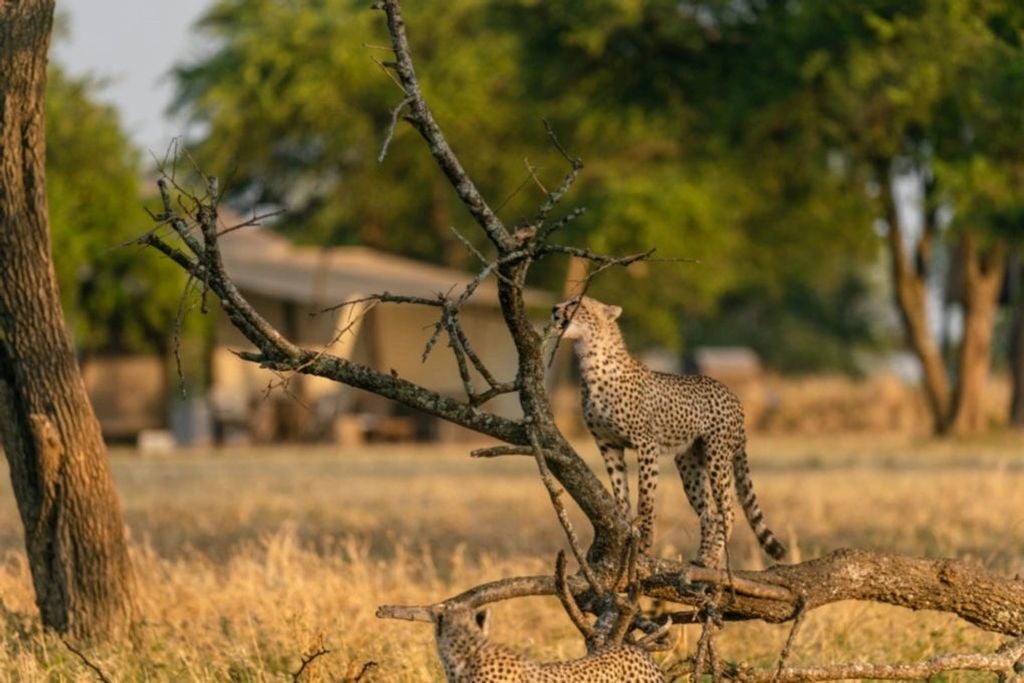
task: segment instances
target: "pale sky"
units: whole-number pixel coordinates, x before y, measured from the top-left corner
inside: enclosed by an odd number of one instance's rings
[[[55,39],[52,56],[74,74],[92,73],[109,81],[100,96],[118,108],[125,128],[140,148],[162,154],[172,137],[184,132],[182,123],[168,120],[163,113],[172,98],[173,90],[168,73],[174,64],[202,51],[204,47],[198,39],[190,35],[190,27],[212,0],[80,0],[76,2],[58,2],[57,12],[68,20],[70,36]]]

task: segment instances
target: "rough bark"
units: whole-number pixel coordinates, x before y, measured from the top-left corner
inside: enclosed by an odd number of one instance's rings
[[[53,0],[0,1],[0,331],[0,433],[25,534],[28,558],[42,622],[48,628],[98,640],[128,625],[131,612],[132,580],[119,504],[114,490],[99,426],[91,407],[64,324],[51,253],[45,185],[44,100],[48,46],[54,7]]]
[[[985,388],[990,370],[992,341],[999,296],[1006,265],[1006,244],[999,240],[986,250],[982,249],[976,232],[965,232],[961,239],[958,251],[964,280],[961,300],[964,312],[964,329],[958,356],[958,380],[948,427],[952,433],[962,435],[983,432],[988,427],[984,401]]]
[[[792,620],[800,609],[808,610],[843,600],[868,600],[916,610],[927,609],[952,613],[982,629],[1015,637],[1024,636],[1024,580],[995,574],[974,563],[956,559],[929,559],[843,548],[820,558],[793,565],[777,565],[762,571],[735,570],[730,573],[682,565],[668,561],[653,561],[647,566],[651,574],[644,580],[645,594],[678,602],[692,602],[694,598],[688,586],[693,581],[734,586],[735,596],[728,595],[722,610],[724,618],[733,620],[760,619],[774,624]],[[767,597],[773,587],[788,592]],[[754,585],[754,590],[742,584],[744,580]]]
[[[982,629],[1014,637],[1024,636],[1024,579],[1005,577],[991,572],[976,563],[955,559],[930,559],[854,549],[840,549],[825,556],[793,565],[778,565],[759,571],[708,569],[674,561],[648,559],[641,562],[641,583],[644,595],[698,608],[707,597],[700,586],[710,584],[727,587],[719,613],[727,621],[758,619],[771,623],[791,622],[800,612],[847,600],[873,601],[914,610],[931,610],[951,613]],[[492,602],[530,595],[556,595],[555,579],[550,576],[515,577],[482,585],[443,601],[477,607]],[[432,606],[406,606],[384,605],[378,611],[379,616],[428,621]],[[569,583],[574,593],[584,594],[590,587],[582,577],[573,577]],[[680,620],[689,622],[690,611],[680,616]]]

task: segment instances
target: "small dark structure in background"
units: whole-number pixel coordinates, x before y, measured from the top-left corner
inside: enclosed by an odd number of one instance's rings
[[[404,378],[445,395],[463,397],[463,387],[444,333],[424,363],[422,355],[440,313],[436,308],[357,301],[369,295],[386,292],[427,297],[458,290],[470,281],[473,275],[363,247],[310,247],[293,245],[287,238],[256,227],[231,233],[220,239],[225,266],[244,296],[269,322],[301,346],[316,348]],[[206,396],[182,401],[168,397],[165,361],[154,357],[114,357],[90,361],[85,372],[90,392],[108,439],[149,441],[159,450],[165,441],[157,432],[168,426],[168,409],[176,443],[184,445],[215,442],[331,441],[354,444],[365,440],[454,440],[470,434],[453,424],[415,412],[375,395],[322,378],[301,375],[281,376],[238,359],[232,351],[253,349],[223,316],[217,320],[211,362],[211,386]],[[494,281],[484,281],[462,310],[461,323],[477,353],[498,380],[514,380],[516,369],[515,352],[501,316]],[[510,418],[522,415],[515,394],[499,396],[481,408]],[[528,302],[538,308],[540,323],[552,302],[544,292],[528,292]],[[471,370],[480,389],[486,383]]]

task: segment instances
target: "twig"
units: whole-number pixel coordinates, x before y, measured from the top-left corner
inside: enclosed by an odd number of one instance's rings
[[[474,398],[476,393],[473,387],[466,359],[465,349],[462,345],[459,325],[456,311],[446,310],[442,317],[449,339],[449,345],[455,357],[460,378],[468,401],[475,406]]]
[[[420,305],[436,307],[441,307],[445,304],[442,295],[432,299],[423,297],[400,295],[393,295],[388,292],[383,293],[371,295],[363,297],[347,300],[339,304],[326,307],[314,312],[310,313],[310,316],[319,315],[366,302],[399,303]]]
[[[411,98],[407,96],[399,102],[399,104],[392,110],[390,120],[382,146],[377,159],[379,164],[384,162],[390,143],[393,138],[398,119],[402,110],[411,102]],[[391,76],[390,72],[387,73]]]
[[[218,238],[240,229],[259,225],[261,221],[281,215],[287,212],[282,208],[260,214],[254,212],[252,217],[246,220],[223,229],[216,234]]]
[[[204,251],[202,247],[192,234],[186,222],[175,214],[168,186],[168,182],[172,183],[177,189],[177,185],[172,178],[164,176],[157,181],[158,188],[161,198],[164,212],[157,218],[168,223],[196,256],[201,258]]]
[[[161,239],[153,232],[143,234],[138,239],[139,244],[152,247],[158,250],[184,270],[186,272],[200,279],[206,270],[202,265],[192,260],[182,252]]]
[[[546,119],[541,120],[550,141],[563,157],[573,168],[577,167],[582,168],[582,161],[577,157],[573,157],[568,153],[559,140],[550,122]]]
[[[189,273],[178,304],[173,327],[173,354],[181,398],[186,399],[185,379],[183,371],[181,355],[181,346],[184,317],[192,310],[195,304],[189,304],[186,310],[186,302],[190,294],[195,278],[193,274]]]
[[[375,63],[402,92],[405,93],[408,100],[408,93],[403,85],[388,68],[388,65],[382,62],[375,57],[371,56],[371,60]]]
[[[550,194],[537,175],[536,170],[530,163],[528,158],[524,157],[523,161],[530,177],[540,190],[546,195]]]
[[[471,241],[459,232],[454,226],[450,226],[450,230],[459,241],[486,267],[490,266],[489,272],[494,272],[497,278],[504,281],[509,284],[513,284],[504,275],[500,273],[492,263],[473,245]]]
[[[639,261],[650,260],[655,250],[654,248],[641,252],[622,257],[616,257],[597,253],[585,248],[556,244],[547,244],[538,249],[539,254],[562,253],[593,261],[602,266],[611,265],[627,266]],[[670,261],[690,262],[686,259],[666,259]]]
[[[112,683],[110,678],[108,678],[101,668],[89,659],[86,655],[76,648],[65,638],[61,638],[61,641],[69,651],[76,655],[86,666],[94,672],[98,680],[102,683]]]
[[[486,404],[487,402],[500,395],[517,392],[520,388],[517,382],[503,383],[494,385],[489,389],[483,392],[470,397],[469,402],[470,406],[478,406]]]
[[[793,643],[806,615],[806,600],[801,596],[798,600],[798,604],[795,617],[791,628],[783,648],[780,653],[775,673],[769,683],[777,683],[778,677],[781,673],[790,655]]]
[[[404,23],[398,0],[382,0],[373,6],[386,12],[388,28],[396,60],[392,68],[397,74],[406,95],[412,98],[410,105],[411,114],[407,118],[424,138],[435,160],[464,204],[495,245],[501,250],[510,251],[515,249],[515,244],[507,229],[485,200],[453,151],[433,116],[423,96],[414,69]]]
[[[532,180],[531,175],[528,173],[526,177],[495,207],[495,211],[500,211],[526,187]]]
[[[604,587],[596,578],[587,560],[561,499],[564,490],[557,485],[548,468],[542,447],[534,430],[529,430],[529,437],[541,478],[549,494],[550,499],[565,533],[572,552],[583,574],[591,588],[598,596],[603,596],[606,592]]]
[[[301,656],[301,664],[298,670],[291,673],[293,683],[297,683],[308,667],[317,659],[332,652],[321,643],[315,649]]]
[[[545,200],[530,223],[534,226],[542,226],[547,217],[573,185],[583,167],[582,161],[577,157],[570,156],[558,139],[551,125],[547,120],[543,120],[544,127],[552,144],[570,164],[570,169],[559,186],[554,191],[548,192]],[[550,234],[550,230],[545,233]]]
[[[537,241],[541,243],[545,242],[550,235],[566,226],[571,222],[584,215],[586,211],[586,207],[576,207],[570,211],[567,215],[560,219],[543,227],[540,231]]]
[[[379,667],[379,664],[375,661],[371,660],[364,663],[356,676],[351,679],[351,683],[360,683],[365,675],[371,671]]]
[[[566,569],[566,558],[564,550],[559,550],[556,559],[556,579],[557,595],[567,615],[588,644],[588,649],[593,642],[596,634],[595,630],[580,609],[570,589]]]

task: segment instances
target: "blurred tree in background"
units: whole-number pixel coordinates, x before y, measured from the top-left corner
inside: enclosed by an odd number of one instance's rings
[[[617,0],[587,5],[595,21],[580,23],[581,3],[542,4],[526,0],[508,0],[506,7],[533,17],[523,28],[526,54],[540,55],[542,45],[558,45],[559,55],[550,62],[566,74],[545,81],[582,78],[599,92],[623,94],[638,106],[658,111],[676,109],[680,92],[689,100],[693,136],[701,140],[713,159],[737,157],[758,200],[775,215],[759,216],[764,231],[758,241],[770,254],[792,220],[771,220],[792,211],[804,218],[786,255],[806,254],[838,276],[838,297],[800,297],[800,289],[823,281],[814,272],[799,272],[788,288],[800,305],[784,304],[774,326],[786,344],[802,330],[781,322],[795,309],[807,314],[829,301],[849,307],[850,271],[837,265],[822,237],[839,244],[868,235],[872,221],[885,239],[897,303],[910,345],[920,360],[936,431],[972,432],[986,428],[981,399],[991,360],[992,337],[1005,265],[1007,240],[1020,235],[1021,151],[1024,147],[1024,52],[1022,48],[1024,9],[1017,3],[1000,0],[899,1],[639,3]],[[934,285],[946,278],[946,297],[960,305],[962,323],[954,361],[947,364],[936,333]],[[826,323],[837,335],[860,328],[839,316]]]
[[[789,347],[755,337],[756,322],[732,342],[753,342],[773,364],[793,370],[851,369],[854,349],[869,339],[867,323],[835,325],[820,311],[865,288],[855,285],[872,251],[862,229],[839,234],[817,226],[850,200],[831,178],[810,177],[798,164],[788,169],[804,177],[785,185],[774,175],[793,158],[752,160],[732,150],[723,136],[706,137],[709,127],[690,89],[672,81],[675,75],[699,82],[704,30],[694,16],[658,21],[668,4],[649,3],[654,17],[643,18],[629,3],[528,4],[459,2],[421,2],[407,9],[424,84],[439,119],[495,206],[512,222],[535,201],[539,191],[524,163],[536,165],[539,183],[556,184],[564,163],[548,144],[539,120],[549,118],[567,146],[588,164],[572,198],[589,211],[566,235],[601,250],[634,251],[658,244],[660,256],[698,259],[699,264],[652,264],[605,276],[593,292],[613,299],[625,286],[633,293],[627,322],[635,339],[678,347],[693,329],[691,323],[713,319],[727,296],[761,311],[792,303],[787,320],[802,328],[801,341]],[[385,164],[376,161],[391,109],[402,95],[372,60],[389,58],[381,28],[362,2],[327,0],[301,5],[270,0],[220,0],[198,25],[218,46],[211,54],[178,68],[177,108],[198,124],[197,153],[204,167],[226,179],[230,199],[243,204],[284,204],[290,211],[280,228],[305,242],[369,245],[458,266],[472,262],[449,228],[466,222],[463,210],[430,160],[402,139],[410,132],[400,126]],[[630,29],[649,42],[662,41],[665,55],[636,54],[632,65],[608,57],[618,30]],[[553,268],[542,283],[561,290],[562,269]],[[794,195],[790,202],[766,201],[765,193]],[[810,192],[799,183],[831,188],[831,194]],[[645,37],[650,25],[660,27],[656,38]],[[817,353],[824,341],[831,352]]]
[[[593,294],[615,300],[629,290],[627,326],[641,344],[743,343],[753,345],[772,366],[789,371],[854,370],[857,351],[883,341],[871,305],[881,253],[910,345],[921,361],[937,430],[973,431],[980,428],[979,394],[986,376],[1007,244],[1020,234],[1024,93],[1021,39],[1024,9],[1009,0],[840,0],[819,3],[649,0],[424,2],[407,9],[421,75],[438,117],[501,215],[514,221],[545,184],[557,182],[562,165],[545,140],[538,120],[550,119],[567,147],[588,163],[571,199],[590,211],[566,230],[566,237],[602,251],[633,251],[657,245],[661,256],[697,259],[691,264],[645,264],[601,278]],[[291,211],[280,227],[306,242],[366,244],[458,266],[471,262],[448,228],[466,220],[437,170],[399,127],[385,164],[376,158],[399,90],[371,60],[390,57],[381,28],[361,1],[322,0],[300,5],[272,0],[219,0],[198,27],[216,42],[214,51],[177,69],[177,108],[194,122],[203,165],[226,180],[233,202],[282,204]],[[944,353],[940,340],[937,285],[963,314],[954,353]],[[560,290],[564,269],[551,268],[540,282]],[[526,168],[527,159],[538,168],[535,181]]]
[[[54,257],[61,292],[63,308],[77,348],[85,354],[112,352],[167,352],[183,281],[180,270],[153,254],[130,244],[149,221],[142,209],[142,180],[139,156],[122,129],[115,109],[97,101],[98,82],[90,78],[70,78],[59,66],[51,65],[46,99],[47,183]]]

